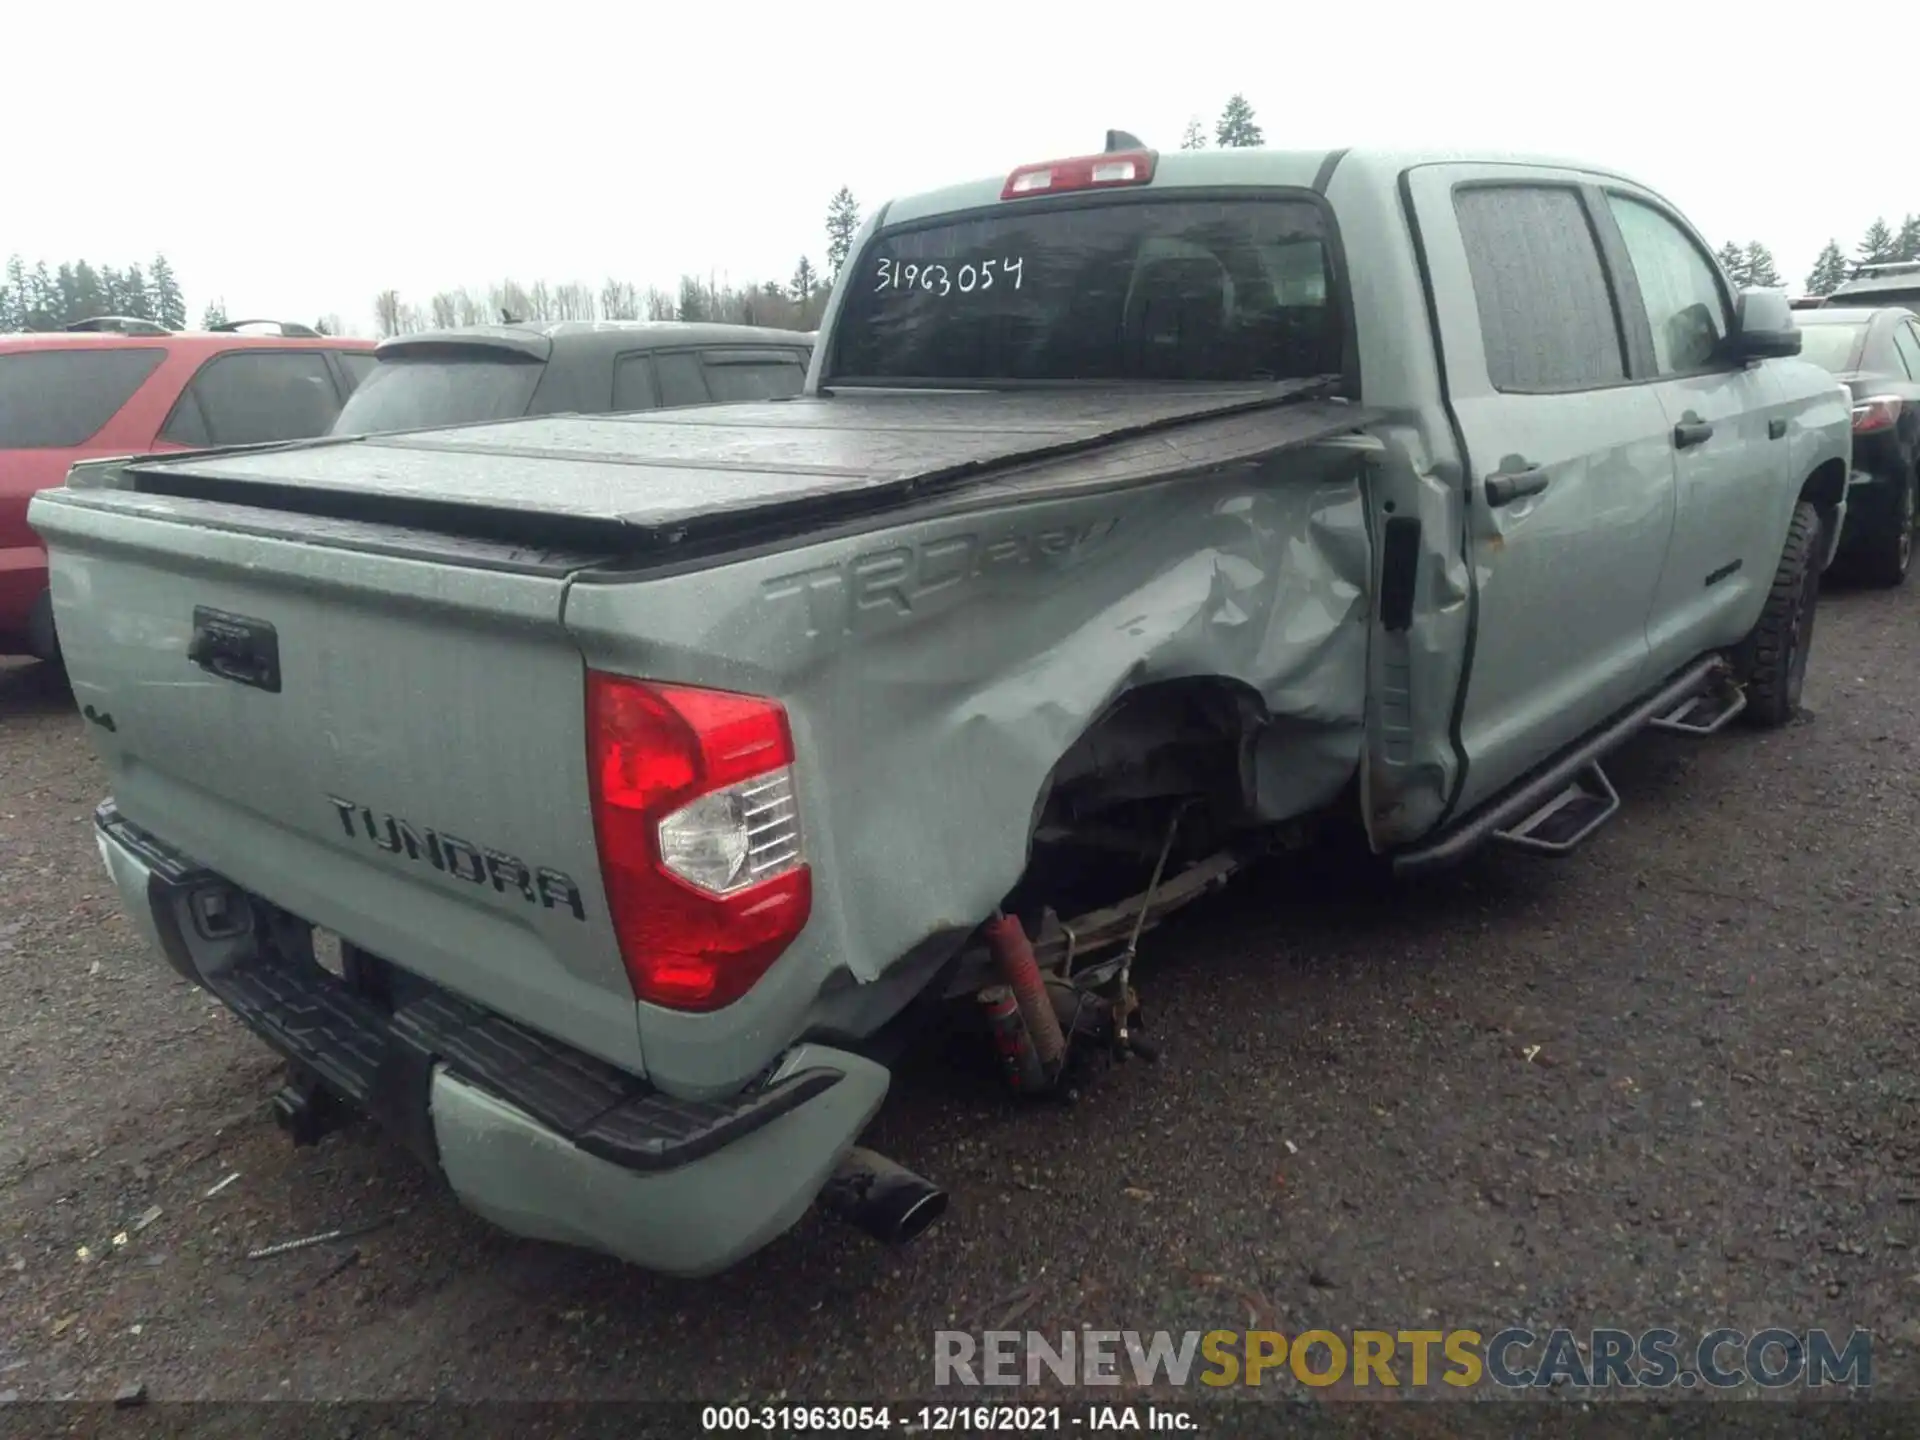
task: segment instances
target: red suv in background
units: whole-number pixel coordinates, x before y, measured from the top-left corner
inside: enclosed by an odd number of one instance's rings
[[[72,463],[89,458],[301,439],[326,434],[350,392],[374,368],[373,341],[322,335],[304,326],[240,320],[212,332],[169,332],[149,322],[106,318],[52,333],[0,334],[0,655],[25,653],[51,659],[57,654],[44,549],[25,521],[29,498],[37,491],[61,485]],[[272,325],[278,334],[243,333],[241,327]]]

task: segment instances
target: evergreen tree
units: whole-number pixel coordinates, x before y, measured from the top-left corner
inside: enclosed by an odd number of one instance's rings
[[[1729,241],[1720,248],[1715,257],[1735,289],[1747,287],[1748,263],[1746,251],[1737,243]]]
[[[1819,254],[1806,282],[1807,293],[1816,296],[1831,295],[1847,277],[1848,266],[1846,258],[1836,240],[1830,239]]]
[[[694,276],[688,275],[682,278],[676,310],[678,320],[685,322],[699,322],[711,319],[707,293]]]
[[[75,313],[77,308],[77,288],[73,265],[69,263],[61,263],[56,270],[53,283],[54,287],[49,308],[50,324],[45,328],[58,329],[80,317]]]
[[[1264,145],[1264,134],[1256,122],[1252,107],[1243,94],[1235,93],[1227,102],[1215,127],[1215,143],[1224,148],[1254,148]]]
[[[1746,269],[1746,286],[1750,288],[1772,289],[1781,288],[1783,284],[1770,250],[1758,241],[1753,241],[1747,245],[1744,256]]]
[[[809,303],[819,288],[819,277],[808,259],[803,255],[800,259],[789,287],[792,298],[803,306]]]
[[[120,277],[117,313],[133,317],[152,320],[157,318],[154,313],[152,300],[142,268],[136,263],[130,265]]]
[[[59,286],[56,280],[49,272],[45,261],[37,263],[29,284],[29,305],[25,328],[32,330],[50,330],[58,327],[61,301]]]
[[[169,330],[180,330],[185,328],[187,321],[187,311],[183,295],[169,263],[163,255],[155,255],[149,272],[152,295],[151,310],[152,318]]]
[[[836,279],[850,255],[852,244],[861,223],[859,206],[849,187],[843,185],[830,203],[826,221],[827,244],[826,255],[830,274]]]
[[[76,263],[73,270],[74,280],[73,306],[66,323],[71,323],[107,313],[99,273],[83,259]]]
[[[1893,243],[1894,254],[1892,258],[1899,261],[1920,261],[1920,215],[1910,214],[1905,217]]]
[[[1207,142],[1203,122],[1196,116],[1190,119],[1183,134],[1180,144],[1181,150],[1196,150],[1206,148]]]
[[[1896,259],[1895,237],[1883,218],[1876,218],[1863,237],[1858,248],[1857,257],[1860,263],[1882,263]]]
[[[31,283],[22,257],[16,254],[7,261],[5,285],[8,298],[4,313],[0,313],[0,331],[20,331],[30,328],[28,321],[32,306]]]
[[[105,314],[124,316],[133,313],[123,307],[124,283],[122,275],[115,267],[102,265],[97,271],[101,311]]]
[[[217,299],[205,306],[200,326],[204,330],[211,330],[228,322],[223,300]]]

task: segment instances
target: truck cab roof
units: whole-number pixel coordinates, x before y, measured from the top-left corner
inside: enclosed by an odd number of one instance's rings
[[[1258,148],[1189,150],[1163,150],[1156,153],[1154,175],[1144,190],[1179,187],[1242,186],[1310,189],[1324,187],[1338,168],[1357,167],[1389,177],[1419,165],[1462,162],[1511,164],[1526,167],[1570,170],[1625,179],[1615,171],[1585,161],[1523,152],[1418,150],[1351,148],[1292,150]],[[952,212],[999,204],[1007,175],[1001,174],[897,198],[884,209],[883,223],[892,225]]]

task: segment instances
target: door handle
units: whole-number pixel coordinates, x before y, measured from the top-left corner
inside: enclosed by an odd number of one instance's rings
[[[1682,421],[1673,428],[1673,443],[1676,449],[1685,449],[1705,443],[1714,434],[1714,426],[1709,422],[1696,419]]]
[[[1788,428],[1787,421],[1783,418],[1774,418],[1769,420],[1768,431],[1768,439],[1777,440],[1786,436]]]
[[[1550,477],[1544,469],[1536,466],[1521,470],[1488,476],[1484,483],[1486,503],[1491,508],[1500,508],[1519,499],[1539,494],[1549,487]]]

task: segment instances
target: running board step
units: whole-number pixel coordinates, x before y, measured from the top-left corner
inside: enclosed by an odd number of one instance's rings
[[[1745,689],[1730,683],[1703,692],[1684,701],[1648,722],[1648,728],[1699,737],[1711,736],[1722,730],[1747,707]]]
[[[1494,831],[1491,838],[1511,846],[1536,853],[1557,856],[1572,852],[1618,812],[1622,805],[1618,795],[1599,764],[1593,762],[1579,770],[1560,791],[1514,825]]]

